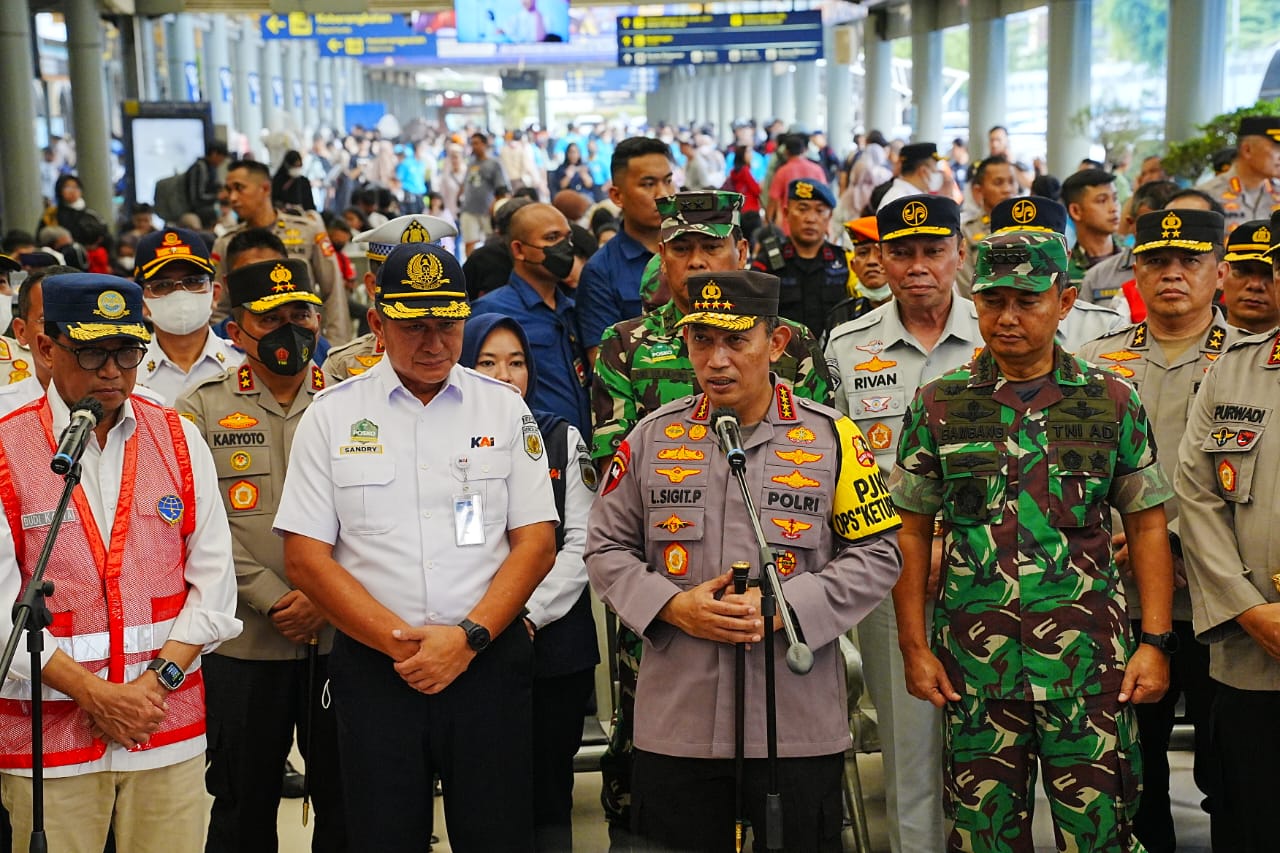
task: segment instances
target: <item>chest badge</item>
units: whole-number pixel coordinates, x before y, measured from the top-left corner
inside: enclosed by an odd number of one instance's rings
[[[775,563],[779,573],[783,576],[789,576],[795,571],[797,564],[797,559],[795,553],[790,550],[785,550],[777,553]]]
[[[792,489],[815,488],[821,485],[819,481],[804,476],[798,469],[787,475],[778,475],[771,478],[772,482],[787,486]]]
[[[245,471],[251,466],[252,460],[251,456],[248,452],[242,451],[237,451],[230,456],[230,464],[233,470],[240,471]]]
[[[701,424],[696,424],[689,428],[689,439],[696,441],[702,440],[706,435],[708,430],[706,426]]]
[[[664,434],[670,439],[675,440],[685,436],[685,429],[683,425],[678,423],[673,423],[668,425],[664,429]]]
[[[1237,471],[1230,461],[1224,461],[1219,464],[1217,472],[1219,480],[1224,492],[1234,493],[1237,485]]]
[[[674,484],[680,484],[687,478],[694,475],[702,473],[703,469],[695,468],[686,469],[678,465],[668,469],[655,469],[657,473],[665,476],[668,480]]]
[[[182,519],[184,507],[182,500],[176,495],[170,494],[160,498],[157,504],[157,514],[166,522],[171,525],[175,525]]]
[[[794,450],[788,451],[783,451],[775,450],[775,455],[780,459],[791,463],[797,466],[819,461],[824,458],[824,454],[816,453],[812,453],[801,448],[795,448]]]
[[[688,569],[688,550],[679,543],[672,543],[664,548],[664,565],[669,576],[684,576]]]
[[[812,524],[792,518],[786,519],[772,518],[771,522],[781,530],[781,535],[788,540],[798,540],[804,532],[812,528]]]
[[[257,425],[259,422],[256,418],[238,411],[219,419],[218,424],[225,428],[235,430],[247,429]]]
[[[700,461],[706,458],[704,451],[690,448],[686,445],[682,445],[677,448],[665,448],[659,451],[658,456],[658,460],[671,461]]]
[[[793,428],[786,433],[786,437],[794,444],[811,444],[816,440],[816,436],[814,432],[808,428],[803,426],[798,426]]]
[[[660,529],[664,529],[673,534],[687,527],[694,526],[694,523],[680,518],[674,513],[666,520],[656,523],[654,527]]]
[[[228,495],[230,504],[234,510],[245,511],[255,509],[258,503],[259,492],[256,486],[245,480],[239,480],[229,488]]]

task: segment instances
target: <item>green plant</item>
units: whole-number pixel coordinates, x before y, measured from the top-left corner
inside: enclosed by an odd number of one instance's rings
[[[1140,140],[1153,134],[1156,130],[1155,126],[1142,120],[1139,113],[1127,105],[1111,102],[1083,108],[1072,115],[1070,120],[1073,130],[1094,139],[1104,148],[1106,161],[1114,162],[1120,159],[1119,155],[1126,150],[1132,151]]]
[[[1235,145],[1237,128],[1242,117],[1257,115],[1280,115],[1280,99],[1269,101],[1260,101],[1251,106],[1242,107],[1232,112],[1216,116],[1204,125],[1200,125],[1201,135],[1182,141],[1170,143],[1162,161],[1165,170],[1170,176],[1194,182],[1209,168],[1212,156],[1218,151]]]

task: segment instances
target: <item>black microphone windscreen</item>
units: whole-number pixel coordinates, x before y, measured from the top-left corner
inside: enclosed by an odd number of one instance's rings
[[[95,424],[101,421],[104,414],[104,410],[100,401],[94,397],[88,396],[75,403],[71,408],[70,412],[73,414],[79,411],[84,411],[88,413],[93,417]]]

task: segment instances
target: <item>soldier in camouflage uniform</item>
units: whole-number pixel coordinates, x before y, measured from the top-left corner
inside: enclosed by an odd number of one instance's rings
[[[923,386],[908,409],[890,489],[904,522],[899,539],[905,567],[894,596],[910,693],[945,709],[945,792],[952,850],[1032,851],[1032,787],[1039,763],[1061,850],[1141,851],[1130,826],[1140,791],[1140,759],[1131,704],[1159,700],[1167,686],[1172,572],[1163,505],[1173,491],[1158,464],[1144,409],[1132,388],[1111,374],[1064,352],[1053,335],[1076,295],[1068,285],[1066,244],[1058,235],[1011,231],[980,242],[974,293],[985,348],[973,362]],[[1144,633],[1135,652],[1111,545],[1110,507],[1121,512],[1144,610]],[[932,651],[925,635],[926,581],[937,512],[944,538],[943,577],[937,594]]]
[[[741,195],[723,191],[682,192],[657,201],[662,220],[659,254],[672,299],[649,314],[616,324],[603,334],[594,374],[592,396],[594,431],[591,454],[598,465],[606,464],[633,426],[647,414],[679,398],[700,393],[683,335],[675,326],[691,309],[686,280],[688,273],[741,270],[749,254],[740,226]],[[617,644],[619,695],[608,752],[602,760],[602,803],[613,833],[629,826],[632,711],[642,640],[627,627],[619,625]],[[793,330],[789,344],[773,369],[780,382],[793,388],[795,395],[827,405],[831,403],[831,386],[826,365],[815,340],[804,326],[781,320]]]
[[[376,274],[389,253],[400,243],[437,242],[444,238],[457,235],[458,231],[452,223],[430,215],[416,214],[398,217],[353,238],[353,242],[366,244],[366,256],[370,270],[365,273],[363,282],[372,305],[375,298]],[[328,384],[335,384],[351,376],[363,373],[381,360],[384,352],[382,343],[372,331],[330,350],[323,364],[324,375]]]

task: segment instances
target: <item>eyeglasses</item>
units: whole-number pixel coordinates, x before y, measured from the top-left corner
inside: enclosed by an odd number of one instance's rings
[[[187,276],[181,279],[162,279],[146,282],[142,285],[145,295],[153,297],[165,297],[180,288],[191,293],[201,293],[208,292],[212,281],[208,275]]]
[[[55,340],[53,343],[60,348],[74,354],[80,368],[87,371],[96,371],[102,368],[109,358],[113,358],[120,370],[131,370],[137,368],[145,354],[146,348],[137,346],[127,346],[112,350],[96,347],[90,347],[78,348],[67,346]]]

